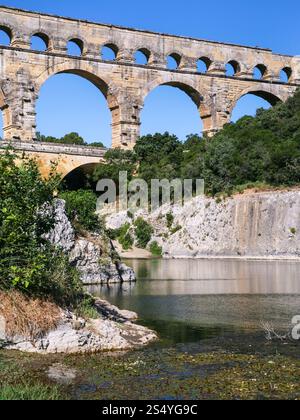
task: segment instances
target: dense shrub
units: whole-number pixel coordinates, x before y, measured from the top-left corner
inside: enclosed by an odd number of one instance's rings
[[[135,158],[139,163],[137,170],[138,170],[138,176],[146,181],[150,184],[152,179],[172,179],[177,178],[180,173],[180,169],[183,151],[183,146],[177,137],[167,132],[163,134],[157,134],[141,137],[138,141],[134,149]]]
[[[122,246],[123,250],[127,250],[131,249],[134,243],[134,240],[130,232],[130,224],[128,223],[126,223],[118,230],[116,235],[119,242]]]
[[[66,191],[61,193],[60,197],[66,201],[66,211],[69,218],[72,221],[75,228],[80,231],[81,229],[95,232],[99,232],[103,231],[103,222],[100,217],[96,214],[97,198],[96,194],[94,192],[87,190],[79,190],[77,191]]]
[[[82,292],[77,272],[69,266],[68,259],[43,238],[54,225],[54,213],[50,210],[45,211],[45,208],[51,209],[53,200],[54,192],[57,188],[59,180],[54,171],[47,180],[41,178],[36,161],[23,158],[17,163],[17,156],[8,150],[6,153],[0,155],[0,289],[5,290],[17,289],[24,293],[42,297],[49,297],[57,302],[67,304],[73,304],[79,299]]]
[[[206,142],[202,169],[208,193],[214,194],[221,191],[230,192],[235,191],[238,186],[251,183],[262,183],[274,186],[288,186],[300,184],[300,90],[285,103],[281,103],[269,110],[258,110],[256,117],[244,117],[234,124],[227,125],[210,141]]]
[[[170,212],[166,214],[166,218],[167,224],[168,229],[171,229],[174,222],[174,217],[172,213]]]
[[[153,256],[160,257],[162,256],[163,252],[163,250],[161,246],[160,247],[157,241],[152,241],[149,248]]]
[[[134,243],[134,240],[130,232],[131,224],[127,223],[118,229],[110,229],[106,231],[107,236],[112,240],[118,240],[118,241],[122,246],[123,250],[127,250],[131,249]]]
[[[135,156],[132,151],[119,149],[110,149],[105,155],[106,163],[105,165],[101,164],[97,166],[93,174],[93,180],[96,184],[100,179],[110,179],[114,181],[118,190],[119,182],[119,172],[127,172],[129,182],[132,178],[136,167],[136,161]]]
[[[138,247],[145,249],[149,243],[151,239],[153,233],[153,229],[151,225],[141,217],[138,217],[134,223],[135,230],[135,234],[137,241],[137,242]]]

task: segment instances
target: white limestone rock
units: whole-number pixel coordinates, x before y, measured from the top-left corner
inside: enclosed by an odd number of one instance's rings
[[[12,350],[17,350],[28,353],[51,354],[66,353],[64,354],[85,353],[94,353],[104,351],[130,350],[144,346],[157,339],[157,335],[149,329],[135,324],[132,321],[137,319],[137,314],[127,311],[121,311],[117,308],[102,300],[95,302],[99,312],[99,318],[84,320],[67,311],[62,311],[62,316],[59,324],[56,329],[49,332],[42,337],[36,338],[37,339],[17,336],[11,337],[6,336],[2,345],[5,349]],[[57,373],[49,372],[52,376]]]
[[[67,216],[65,208],[65,201],[60,199],[56,199],[55,202],[54,208],[55,226],[51,231],[46,237],[52,244],[57,246],[61,248],[64,252],[69,253],[74,246],[75,242],[75,232],[70,221]]]
[[[291,191],[247,192],[219,202],[212,198],[201,197],[195,198],[183,207],[177,206],[165,206],[151,214],[140,214],[154,227],[154,234],[152,238],[162,247],[164,258],[195,258],[218,257],[259,258],[300,258],[300,190],[292,190]],[[106,219],[107,226],[117,226],[124,219],[125,213],[117,215],[112,215]],[[171,230],[167,225],[166,214],[171,212],[175,218]]]
[[[136,281],[136,277],[134,271],[129,267],[119,261],[113,262],[111,258],[106,258],[104,263],[102,259],[103,252],[101,248],[100,235],[91,235],[90,239],[80,237],[76,237],[75,232],[66,214],[65,207],[65,201],[60,199],[56,199],[54,208],[55,220],[55,225],[51,232],[46,237],[51,243],[59,247],[69,255],[70,263],[79,270],[81,279],[84,284],[102,284],[109,283],[132,282]],[[107,244],[111,253],[112,251],[111,245]]]

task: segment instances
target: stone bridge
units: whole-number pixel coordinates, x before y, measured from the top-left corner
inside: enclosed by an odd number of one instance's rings
[[[85,146],[69,145],[47,143],[35,142],[9,142],[5,141],[0,143],[0,150],[4,151],[7,147],[12,146],[18,156],[24,153],[37,161],[41,174],[46,177],[48,176],[54,164],[56,165],[57,172],[64,178],[72,172],[78,169],[85,173],[92,173],[95,166],[101,163],[105,163],[105,159],[104,156],[108,149],[102,148],[104,149]]]
[[[140,114],[147,96],[152,90],[162,85],[168,85],[181,89],[191,98],[198,110],[204,125],[204,132],[210,136],[230,121],[232,111],[239,99],[249,93],[265,99],[272,105],[279,101],[284,101],[295,92],[300,83],[300,58],[292,56],[277,54],[267,49],[215,42],[109,25],[32,12],[4,7],[0,7],[0,29],[9,36],[10,42],[9,46],[0,46],[0,107],[3,113],[3,125],[4,139],[8,141],[33,143],[36,139],[36,103],[42,85],[53,75],[64,73],[70,73],[81,76],[95,85],[106,98],[112,116],[112,147],[133,148],[140,132]],[[45,50],[40,52],[31,48],[33,35],[39,37],[45,43]],[[72,56],[68,54],[67,44],[71,41],[80,48],[81,56]],[[110,47],[116,59],[109,61],[103,60],[102,51],[103,47]],[[135,52],[144,53],[146,65],[137,64],[135,60]],[[167,65],[167,57],[172,57],[177,63],[177,69],[171,71]],[[231,64],[235,73],[229,77],[226,73],[226,64]],[[206,71],[199,72],[197,66],[199,60],[206,65]],[[283,83],[280,78],[281,71],[285,71],[288,81]],[[258,69],[261,75],[260,79],[254,78],[254,69]],[[54,146],[42,145],[43,148],[56,150]]]

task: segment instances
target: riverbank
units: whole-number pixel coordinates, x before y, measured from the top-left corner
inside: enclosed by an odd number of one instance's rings
[[[145,259],[151,259],[155,258],[151,253],[151,252],[146,249],[142,249],[134,246],[129,250],[123,250],[122,246],[120,245],[118,241],[113,241],[113,244],[121,259],[126,262],[126,260],[131,259],[137,259],[141,260]]]
[[[83,315],[62,308],[51,302],[45,300],[28,298],[18,292],[0,292],[0,347],[9,350],[17,350],[28,353],[51,354],[63,353],[68,354],[94,353],[108,351],[132,350],[147,345],[158,338],[152,330],[136,324],[138,317],[136,313],[120,309],[99,298],[94,300],[93,304],[86,308],[82,308]]]
[[[300,262],[300,256],[262,256],[224,256],[224,257],[208,255],[201,256],[196,256],[192,258],[189,256],[171,256],[173,257],[167,256],[163,257],[163,259],[170,260],[191,260],[189,259],[198,260],[216,260],[223,261],[221,260],[230,261],[281,261]],[[124,260],[129,259],[136,259],[133,257],[125,257]],[[137,259],[153,259],[153,256],[148,258],[136,258]]]
[[[147,252],[142,252],[143,250],[138,249],[133,249],[129,252],[124,252],[119,255],[125,263],[131,260],[160,260],[160,259],[167,260],[193,260],[212,261],[210,260],[219,261],[271,261],[269,262],[275,261],[300,262],[300,257],[296,256],[295,257],[287,256],[288,257],[282,256],[226,256],[222,257],[218,256],[206,255],[193,257],[187,256],[174,256],[154,257],[151,253]]]

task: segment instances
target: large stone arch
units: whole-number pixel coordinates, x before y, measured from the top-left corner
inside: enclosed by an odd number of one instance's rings
[[[40,74],[40,75],[35,81],[35,89],[37,94],[38,94],[43,84],[49,79],[54,76],[58,74],[73,74],[81,77],[89,81],[98,88],[107,100],[109,108],[112,109],[118,106],[119,103],[118,98],[118,88],[114,86],[112,82],[102,75],[98,75],[94,67],[90,65],[86,62],[82,62],[77,60],[74,64],[72,59],[71,62],[69,61],[51,66],[47,68],[47,70]]]
[[[285,102],[289,96],[279,90],[277,85],[274,87],[262,84],[257,85],[259,86],[252,86],[247,88],[243,90],[237,94],[235,96],[231,102],[228,110],[229,118],[231,118],[232,113],[239,100],[245,96],[250,94],[261,98],[269,102],[273,106],[280,102]]]
[[[121,117],[119,90],[108,78],[97,74],[96,68],[85,62],[78,63],[78,60],[73,66],[73,60],[70,61],[51,66],[38,77],[35,81],[35,89],[36,99],[37,99],[42,86],[52,77],[59,74],[71,74],[79,76],[89,81],[102,93],[106,100],[111,113],[112,139],[116,138],[118,136],[113,132],[117,131],[119,133],[118,127],[120,123]]]
[[[194,103],[198,109],[199,115],[203,123],[204,132],[209,133],[213,128],[213,119],[212,110],[210,104],[210,99],[206,93],[202,94],[199,89],[199,85],[191,80],[186,81],[186,78],[176,74],[165,74],[164,76],[154,80],[145,85],[141,92],[142,103],[144,104],[147,97],[150,93],[160,86],[171,86],[179,89],[188,95]]]

